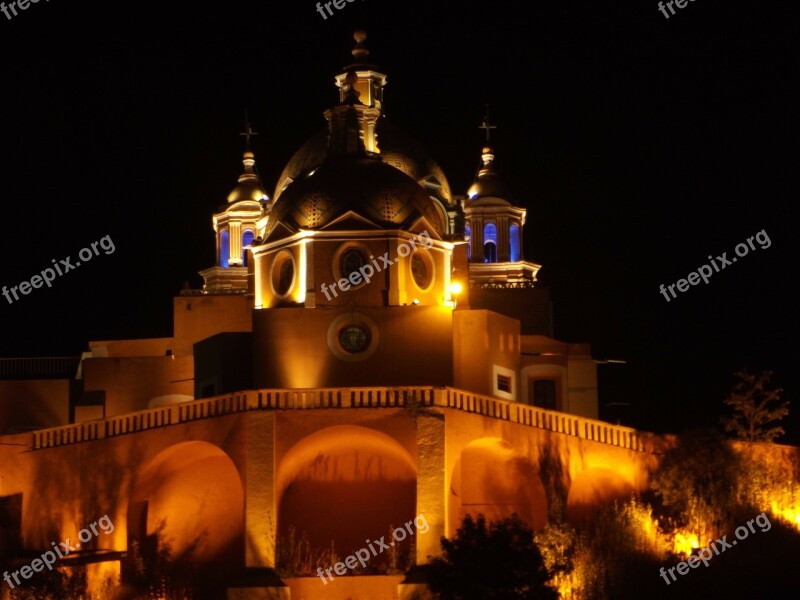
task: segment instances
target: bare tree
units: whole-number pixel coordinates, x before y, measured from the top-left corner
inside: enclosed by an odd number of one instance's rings
[[[789,401],[781,399],[782,388],[771,389],[770,384],[773,371],[763,371],[757,374],[749,374],[746,367],[733,375],[739,380],[734,385],[729,396],[723,403],[732,408],[732,414],[723,418],[722,422],[726,432],[733,433],[736,438],[748,441],[771,442],[785,431],[777,423],[788,414]]]

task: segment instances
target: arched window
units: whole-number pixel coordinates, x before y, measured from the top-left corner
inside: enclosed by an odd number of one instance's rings
[[[246,247],[249,246],[253,243],[255,237],[253,231],[248,229],[244,231],[242,239],[242,265],[247,267],[247,254]]]
[[[509,231],[510,247],[510,262],[516,262],[521,260],[520,243],[520,229],[518,225],[512,224]]]
[[[223,230],[220,234],[219,255],[219,263],[221,267],[225,268],[229,267],[230,250],[229,237],[229,233],[227,230]]]
[[[497,231],[495,225],[491,223],[487,223],[484,227],[484,262],[491,263],[497,262]]]
[[[465,239],[467,242],[467,249],[468,259],[471,259],[471,228],[468,224],[465,227]]]

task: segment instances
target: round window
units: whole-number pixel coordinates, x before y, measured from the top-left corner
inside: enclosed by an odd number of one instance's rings
[[[412,256],[410,266],[413,279],[415,283],[420,290],[425,290],[430,287],[432,280],[432,263],[430,257],[426,254],[422,252],[415,252]]]
[[[348,312],[333,319],[328,327],[326,338],[327,346],[333,356],[342,361],[349,362],[358,362],[365,361],[374,355],[379,344],[380,336],[379,329],[373,321],[364,315],[352,312]]]
[[[361,251],[355,248],[348,248],[342,255],[340,261],[340,272],[344,278],[349,278],[350,274],[359,270],[366,262],[365,258]]]
[[[282,252],[275,260],[272,270],[272,285],[275,292],[278,296],[284,296],[288,294],[293,285],[295,274],[294,261],[292,255],[287,252]]]
[[[356,354],[364,352],[370,345],[371,338],[369,329],[358,325],[351,325],[341,329],[339,333],[339,342],[342,348],[347,352],[351,354]]]

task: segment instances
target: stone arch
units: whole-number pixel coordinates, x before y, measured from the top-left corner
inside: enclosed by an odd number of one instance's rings
[[[488,521],[502,519],[514,513],[536,530],[542,529],[546,524],[547,514],[547,501],[544,487],[539,476],[538,469],[527,457],[517,454],[509,443],[499,438],[481,438],[471,442],[462,449],[451,473],[448,513],[448,536],[453,535],[466,514],[470,514],[474,517],[481,512]]]
[[[567,497],[567,517],[570,522],[577,524],[587,522],[596,512],[598,508],[611,503],[615,500],[624,500],[633,493],[634,487],[630,480],[613,468],[600,466],[590,468],[578,473],[573,477]]]
[[[278,505],[278,545],[285,545],[292,530],[296,539],[306,535],[312,553],[331,549],[332,542],[338,556],[343,557],[364,546],[367,539],[375,540],[386,534],[388,543],[390,529],[400,527],[416,516],[416,466],[406,449],[389,435],[366,427],[343,425],[326,428],[305,437],[293,445],[281,460],[277,471],[276,494]],[[370,560],[369,567],[378,566],[389,557],[378,555]]]
[[[143,549],[156,543],[169,545],[172,556],[176,558],[189,558],[197,564],[212,564],[223,568],[242,563],[244,543],[244,494],[242,482],[236,466],[227,454],[217,446],[205,442],[194,441],[176,444],[162,451],[149,461],[139,473],[131,492],[127,515],[129,548],[132,541],[136,540]]]

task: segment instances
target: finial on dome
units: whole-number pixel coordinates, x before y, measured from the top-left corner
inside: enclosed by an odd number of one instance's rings
[[[369,55],[369,51],[364,45],[364,41],[366,40],[367,36],[366,32],[362,30],[356,30],[353,35],[353,39],[356,41],[356,45],[351,52],[356,60],[364,59],[365,57]]]
[[[254,167],[255,163],[255,157],[253,151],[246,151],[243,155],[244,174],[240,176],[239,181],[249,180],[255,177]]]

